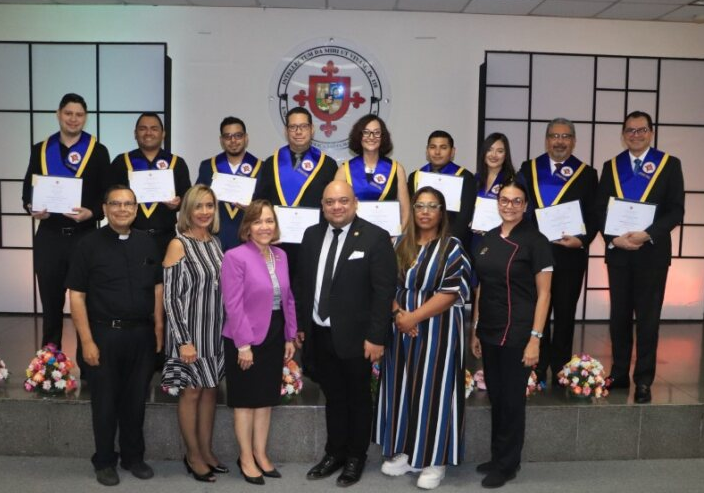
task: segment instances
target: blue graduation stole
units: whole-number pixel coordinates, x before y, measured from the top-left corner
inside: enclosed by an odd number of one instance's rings
[[[261,166],[261,161],[250,153],[246,152],[238,169],[236,175],[256,178]],[[225,152],[211,158],[211,164],[213,175],[216,173],[233,174],[232,169],[230,165]],[[234,204],[220,201],[220,204],[224,206],[230,218],[234,220],[239,210]]]
[[[145,171],[150,169],[150,162],[141,154],[137,153],[138,149],[124,154],[124,160],[128,171]],[[178,156],[174,154],[173,155],[168,153],[162,149],[158,155],[155,165],[156,169],[174,169]],[[142,203],[140,206],[146,218],[149,218],[157,207],[158,203]]]
[[[465,168],[458,165],[453,162],[449,162],[449,163],[442,167],[438,172],[444,174],[457,176],[461,175]],[[427,164],[420,168],[419,171],[426,172],[434,172],[431,164],[427,162]],[[416,173],[414,179],[414,190],[418,190],[419,175],[420,174]]]
[[[94,149],[97,138],[83,131],[78,141],[73,145],[68,148],[68,153],[66,159],[62,158],[60,147],[60,132],[57,132],[42,143],[41,152],[41,169],[43,175],[73,177],[80,178]]]
[[[548,206],[558,204],[564,194],[585,168],[587,165],[572,155],[563,163],[558,177],[553,171],[550,161],[549,155],[546,153],[536,158],[531,161],[533,180],[533,188],[537,203],[537,208],[542,208]]]
[[[318,149],[311,146],[302,157],[301,165],[294,170],[289,146],[285,146],[274,152],[274,181],[281,204],[285,206],[297,206],[308,187],[322,167],[326,155]]]
[[[664,168],[669,158],[669,154],[663,152],[657,149],[651,147],[647,153],[638,173],[634,174],[628,149],[621,153],[611,160],[612,172],[614,179],[614,185],[618,198],[634,200],[645,202],[652,188],[660,174]]]
[[[380,157],[377,164],[371,181],[367,179],[365,168],[364,160],[362,156],[358,156],[344,163],[343,166],[345,171],[346,181],[352,186],[358,199],[368,201],[383,201],[388,194],[397,171],[397,162],[389,160],[388,158]]]
[[[479,175],[475,175],[477,180],[477,193],[478,197],[485,198],[498,199],[499,189],[500,185],[502,184],[504,179],[503,175],[503,171],[499,171],[496,177],[491,186],[488,190],[484,190],[484,188],[481,184],[481,180]]]

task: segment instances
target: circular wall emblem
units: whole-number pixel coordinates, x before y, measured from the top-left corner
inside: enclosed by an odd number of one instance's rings
[[[294,107],[303,107],[309,110],[313,116],[314,131],[313,145],[325,151],[337,159],[347,157],[348,137],[352,125],[362,116],[369,114],[379,115],[383,119],[387,118],[390,102],[388,82],[378,62],[367,52],[350,41],[337,38],[318,38],[306,42],[284,56],[273,75],[270,86],[270,113],[276,129],[282,129],[285,124],[285,114]]]

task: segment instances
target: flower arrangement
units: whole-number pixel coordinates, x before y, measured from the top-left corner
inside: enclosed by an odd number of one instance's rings
[[[371,386],[370,384],[372,396],[376,396],[379,390],[380,372],[380,366],[378,361],[373,363],[372,367]]]
[[[472,393],[475,389],[475,382],[473,377],[470,371],[465,369],[465,398],[468,398]]]
[[[526,390],[526,398],[534,394],[543,390],[545,385],[544,382],[539,382],[535,371],[531,371],[529,376],[527,385]]]
[[[69,372],[74,365],[68,357],[51,342],[38,351],[35,356],[30,362],[26,372],[27,378],[24,383],[25,390],[30,392],[36,390],[47,393],[69,392],[76,389],[76,383],[75,378]]]
[[[586,354],[580,355],[573,355],[572,359],[568,362],[558,374],[559,381],[560,385],[567,387],[570,395],[601,398],[608,395],[603,366],[599,361]]]
[[[486,391],[486,385],[484,379],[484,374],[483,370],[478,370],[474,373],[473,377],[474,383],[477,390],[481,390]]]
[[[9,377],[9,372],[7,369],[6,365],[2,359],[0,359],[0,382],[7,380]]]
[[[302,375],[301,369],[294,360],[289,360],[283,367],[281,390],[281,396],[283,401],[286,402],[290,401],[294,396],[299,394],[303,386]]]

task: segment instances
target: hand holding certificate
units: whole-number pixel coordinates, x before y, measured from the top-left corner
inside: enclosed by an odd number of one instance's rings
[[[425,186],[429,186],[438,190],[444,195],[448,211],[458,212],[461,206],[463,179],[462,177],[455,176],[438,173],[431,173],[418,171],[418,187],[419,189]]]
[[[319,223],[320,219],[320,210],[316,208],[274,206],[275,211],[281,233],[280,241],[283,243],[293,243],[300,244],[302,240],[304,232],[308,227]]]
[[[386,230],[392,236],[397,236],[401,234],[400,206],[398,201],[358,201],[357,215],[362,218]]]
[[[235,204],[247,205],[251,202],[256,184],[256,178],[220,173],[215,172],[213,176],[211,187],[215,193],[218,200]]]
[[[645,231],[653,222],[656,209],[656,204],[637,202],[611,197],[609,201],[605,226],[604,231],[605,235],[620,236],[629,232],[641,231]]]
[[[173,199],[176,195],[174,177],[172,168],[163,170],[130,171],[129,175],[129,186],[134,192],[139,203],[167,202]]]
[[[50,213],[56,213],[75,214],[74,208],[80,208],[82,197],[82,178],[59,177],[55,176],[33,175],[32,180],[33,189],[32,200],[32,210],[35,212],[46,211]]]
[[[547,237],[549,241],[554,241],[559,240],[564,236],[574,236],[586,234],[586,229],[582,215],[579,201],[577,200],[537,209],[535,211],[540,232]]]
[[[474,216],[471,225],[471,229],[475,231],[484,232],[490,231],[501,224],[502,220],[498,212],[498,205],[496,199],[477,197],[475,204]]]

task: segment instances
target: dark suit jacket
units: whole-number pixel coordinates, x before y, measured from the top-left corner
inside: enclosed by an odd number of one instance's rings
[[[552,243],[554,267],[562,270],[566,269],[583,270],[586,266],[588,259],[588,247],[595,237],[599,229],[599,219],[596,208],[596,194],[598,182],[598,173],[592,166],[587,166],[562,196],[559,203],[563,203],[578,200],[581,208],[587,234],[576,236],[582,241],[584,248],[569,248]],[[529,197],[532,207],[537,208],[537,201],[533,183],[533,175],[531,161],[529,160],[522,163],[520,173],[524,176],[529,193]],[[534,215],[532,215],[533,222],[537,223]]]
[[[397,268],[395,254],[388,233],[381,228],[356,216],[350,227],[338,259],[331,288],[330,305],[331,334],[336,353],[342,359],[364,356],[364,340],[380,345],[384,345],[391,325],[391,309],[396,287]],[[328,223],[322,222],[307,229],[302,240],[294,292],[296,301],[299,330],[306,333],[306,340],[310,341],[316,281],[319,258]],[[353,260],[349,257],[355,252],[361,252],[362,257]]]
[[[605,162],[598,188],[597,199],[597,206],[602,234],[606,243],[605,258],[607,264],[618,265],[628,265],[632,262],[645,268],[649,266],[666,266],[670,264],[672,251],[670,232],[682,222],[684,214],[684,190],[682,169],[680,160],[671,155],[646,199],[646,202],[657,204],[653,224],[645,230],[651,237],[652,242],[647,242],[639,249],[635,251],[630,251],[618,248],[607,248],[615,237],[603,234],[609,198],[616,195],[613,173],[610,161]]]

